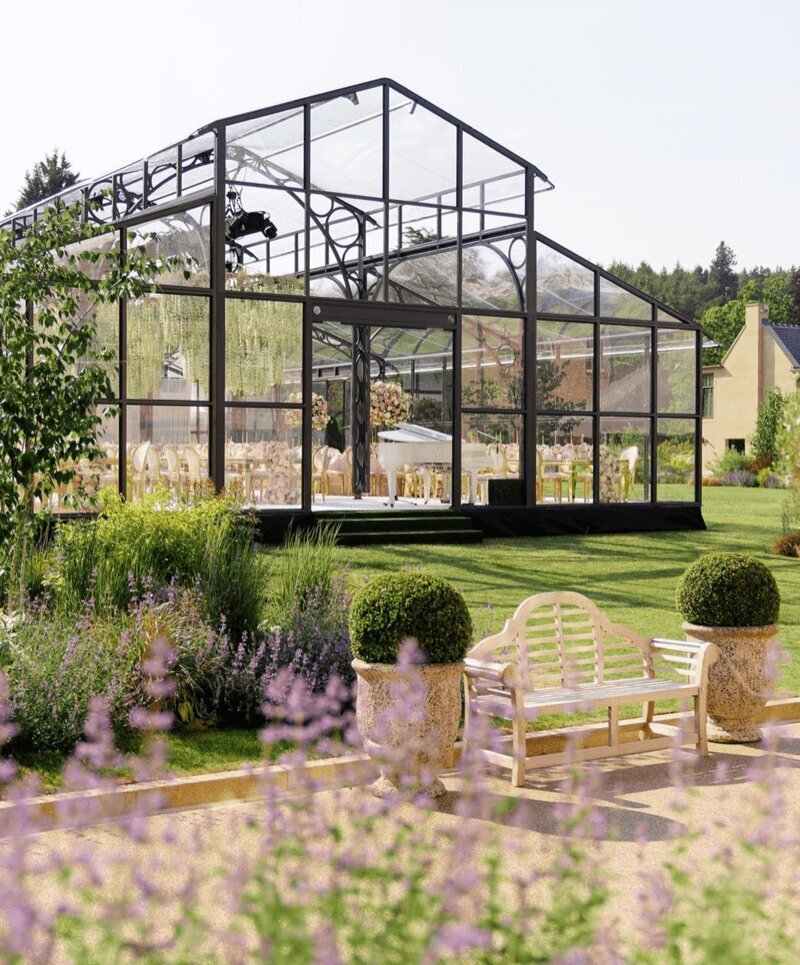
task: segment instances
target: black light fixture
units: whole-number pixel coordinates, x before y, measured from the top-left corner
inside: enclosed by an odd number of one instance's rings
[[[278,233],[277,228],[270,219],[269,213],[261,211],[248,212],[242,206],[240,194],[235,189],[231,189],[227,194],[228,201],[225,214],[226,220],[226,235],[231,241],[252,234],[261,233],[269,240],[276,238]]]

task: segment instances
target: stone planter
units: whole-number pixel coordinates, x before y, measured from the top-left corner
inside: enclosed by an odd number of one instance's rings
[[[410,784],[419,785],[420,790],[434,797],[443,795],[447,790],[437,776],[445,766],[456,739],[461,713],[460,679],[464,669],[463,662],[399,667],[393,664],[370,663],[357,659],[351,663],[357,675],[356,721],[365,751],[381,768],[381,776],[371,787],[377,797],[387,796]]]
[[[683,628],[690,642],[715,642],[719,651],[719,658],[709,669],[707,706],[708,712],[708,739],[716,742],[745,743],[761,740],[761,733],[755,719],[773,694],[775,663],[770,657],[771,650],[777,646],[777,625],[753,627],[706,627],[683,622]]]

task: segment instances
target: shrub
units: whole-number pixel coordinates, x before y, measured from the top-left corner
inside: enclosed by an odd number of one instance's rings
[[[402,572],[379,576],[371,581],[356,594],[350,613],[349,625],[352,651],[355,657],[371,662],[394,663],[403,640],[414,637],[428,663],[449,663],[463,659],[471,639],[472,625],[468,609],[461,595],[444,579],[428,575]]]
[[[718,478],[721,478],[735,472],[744,470],[751,473],[754,460],[752,456],[734,449],[728,447],[719,458],[712,463],[710,467],[712,475]]]
[[[775,456],[777,447],[777,439],[783,420],[783,415],[786,398],[779,388],[769,391],[764,401],[758,410],[755,432],[750,439],[750,446],[755,457],[761,464],[760,468],[769,466]]]
[[[756,473],[756,480],[759,487],[771,489],[783,488],[783,483],[780,477],[776,474],[771,466],[767,466]]]
[[[110,498],[97,520],[64,524],[57,534],[55,548],[59,574],[56,583],[57,604],[62,611],[75,614],[91,599],[95,610],[102,613],[126,610],[149,590],[167,587],[174,583],[188,588],[198,584],[203,593],[207,618],[215,625],[224,618],[233,633],[254,632],[262,615],[265,582],[262,563],[254,543],[252,520],[235,512],[229,500],[214,497],[166,509],[161,508],[153,495],[136,504]]]
[[[686,621],[698,625],[717,627],[751,627],[772,624],[777,620],[780,604],[780,596],[774,577],[766,566],[754,557],[741,554],[722,553],[705,556],[690,566],[679,581],[676,593],[677,608]]]
[[[92,698],[102,697],[118,739],[128,740],[132,734],[130,711],[152,703],[147,694],[148,674],[142,664],[158,639],[169,649],[168,668],[173,686],[163,705],[183,721],[208,715],[212,705],[209,698],[219,671],[216,665],[219,655],[213,630],[204,619],[196,592],[173,590],[161,602],[149,595],[132,607],[130,612],[101,615],[87,610],[77,623],[73,615],[41,610],[16,623],[12,633],[5,633],[3,652],[20,746],[40,750],[69,750],[82,738]]]
[[[791,557],[800,557],[800,532],[790,532],[777,540],[773,545],[773,551],[779,555]]]
[[[733,471],[724,475],[719,478],[719,484],[722,486],[733,486],[751,488],[758,486],[755,474],[747,469],[742,469]]]

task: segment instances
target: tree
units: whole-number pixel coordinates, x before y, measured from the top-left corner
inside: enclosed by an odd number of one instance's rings
[[[789,321],[791,324],[800,325],[800,269],[794,269],[791,274],[787,288],[791,301],[791,305],[789,315]]]
[[[708,280],[714,297],[729,300],[737,296],[738,286],[738,278],[734,270],[736,259],[734,251],[722,240],[718,246],[708,272]]]
[[[59,156],[59,151],[55,148],[51,154],[45,154],[44,159],[36,163],[31,171],[26,172],[24,185],[18,197],[16,207],[21,209],[58,193],[72,186],[78,182],[79,174],[73,170],[63,151]]]
[[[35,503],[45,507],[52,492],[76,478],[75,465],[80,458],[100,456],[95,436],[101,421],[95,410],[100,401],[112,397],[108,369],[114,354],[98,344],[95,314],[102,305],[118,303],[121,298],[136,298],[153,289],[152,278],[167,268],[164,263],[151,260],[144,247],[132,247],[122,265],[118,247],[107,252],[87,246],[77,247],[108,229],[80,222],[80,206],[49,207],[27,235],[24,244],[15,247],[11,231],[0,230],[0,447],[0,566],[5,569],[7,604],[13,610],[24,602],[23,574],[34,522]]]

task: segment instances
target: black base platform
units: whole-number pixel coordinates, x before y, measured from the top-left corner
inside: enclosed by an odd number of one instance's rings
[[[695,505],[627,504],[520,507],[479,507],[463,506],[457,510],[427,511],[400,510],[393,512],[332,511],[307,513],[262,513],[257,515],[261,541],[268,543],[281,542],[290,529],[309,529],[324,521],[334,520],[340,523],[340,542],[349,545],[411,542],[470,543],[486,538],[498,538],[692,530],[706,529],[700,506]]]

